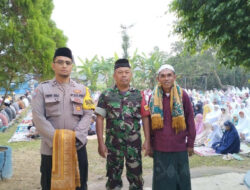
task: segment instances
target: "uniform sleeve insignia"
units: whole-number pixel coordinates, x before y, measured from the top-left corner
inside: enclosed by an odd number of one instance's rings
[[[88,88],[86,86],[86,92],[85,96],[83,100],[83,109],[88,110],[95,110],[95,106],[91,96]]]

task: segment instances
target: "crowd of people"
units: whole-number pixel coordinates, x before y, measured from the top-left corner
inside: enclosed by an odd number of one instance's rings
[[[10,124],[22,111],[23,110],[30,105],[31,99],[31,95],[29,91],[28,90],[25,94],[18,97],[17,98],[15,94],[9,95],[5,96],[7,97],[2,96],[0,99],[0,105],[2,105],[0,109],[0,132],[4,132],[8,127]]]
[[[228,153],[239,153],[240,149],[240,142],[250,142],[250,105],[249,88],[244,87],[240,89],[236,87],[229,87],[226,91],[220,90],[213,90],[204,92],[193,90],[187,90],[193,106],[195,118],[196,132],[195,146],[205,146],[213,148],[217,153],[227,154]]]

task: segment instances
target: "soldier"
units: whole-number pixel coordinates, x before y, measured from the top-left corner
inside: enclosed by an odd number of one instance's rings
[[[145,150],[145,157],[150,153],[150,147],[149,114],[149,109],[144,100],[140,91],[133,88],[130,85],[132,74],[129,63],[127,59],[120,59],[115,62],[114,73],[115,87],[108,89],[101,94],[96,108],[97,120],[98,152],[102,157],[107,158],[107,174],[108,180],[105,187],[109,190],[113,189],[118,190],[122,188],[122,182],[121,177],[124,164],[124,156],[126,161],[126,168],[127,172],[126,175],[130,185],[129,190],[143,190],[141,150],[140,119],[142,119],[145,138],[143,146]],[[104,118],[106,118],[106,141],[104,144],[103,135]]]
[[[91,117],[93,112],[87,88],[83,85],[77,83],[70,78],[70,74],[73,66],[73,57],[70,48],[58,48],[55,52],[52,65],[56,78],[40,83],[36,89],[32,99],[32,108],[33,120],[37,130],[42,138],[41,141],[41,185],[43,190],[49,190],[51,186],[52,157],[53,139],[56,130],[61,129],[67,129],[75,132],[76,139],[75,142],[77,150],[81,186],[78,190],[87,190],[88,163],[86,150],[87,136],[89,126],[91,121]]]

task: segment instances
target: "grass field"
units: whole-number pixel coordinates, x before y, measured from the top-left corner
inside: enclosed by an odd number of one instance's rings
[[[242,161],[233,160],[227,161],[223,160],[221,156],[206,157],[202,157],[197,155],[193,155],[190,159],[190,167],[192,168],[204,166],[212,167],[217,166],[236,167],[234,168],[250,169],[250,158],[246,156],[241,156],[245,159]],[[6,145],[11,147],[14,155],[16,151],[17,152],[34,152],[39,153],[40,143],[40,139],[27,142],[8,143],[8,141],[11,137],[15,131],[17,126],[22,120],[26,113],[24,111],[17,121],[9,128],[3,133],[0,133],[0,146]],[[97,179],[105,177],[105,159],[101,158],[98,154],[97,149],[97,140],[96,139],[92,140],[89,140],[87,146],[89,165],[89,178]],[[152,158],[146,157],[143,156],[143,166],[144,174],[152,171],[153,162]],[[39,162],[39,158],[34,158],[34,162]],[[18,158],[14,159],[18,161]]]

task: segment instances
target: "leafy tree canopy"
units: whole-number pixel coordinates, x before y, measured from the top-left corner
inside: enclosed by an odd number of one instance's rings
[[[222,64],[226,64],[231,66],[240,65],[250,68],[250,58],[249,54],[250,50],[250,10],[250,1],[246,0],[211,0],[207,1],[203,0],[173,0],[171,6],[171,10],[177,13],[178,20],[175,26],[175,32],[181,34],[186,41],[186,47],[191,52],[195,52],[196,48],[196,42],[201,40],[204,41],[203,48],[206,49],[212,45],[217,50],[217,56]]]
[[[0,0],[0,7],[1,12],[0,19],[0,87],[4,88],[7,94],[10,90],[10,84],[14,82],[16,83],[23,82],[27,73],[33,73],[41,79],[50,78],[52,71],[50,64],[52,61],[53,54],[56,48],[60,46],[65,46],[67,39],[61,30],[57,29],[55,23],[50,19],[53,8],[53,4],[52,0],[8,0]]]

